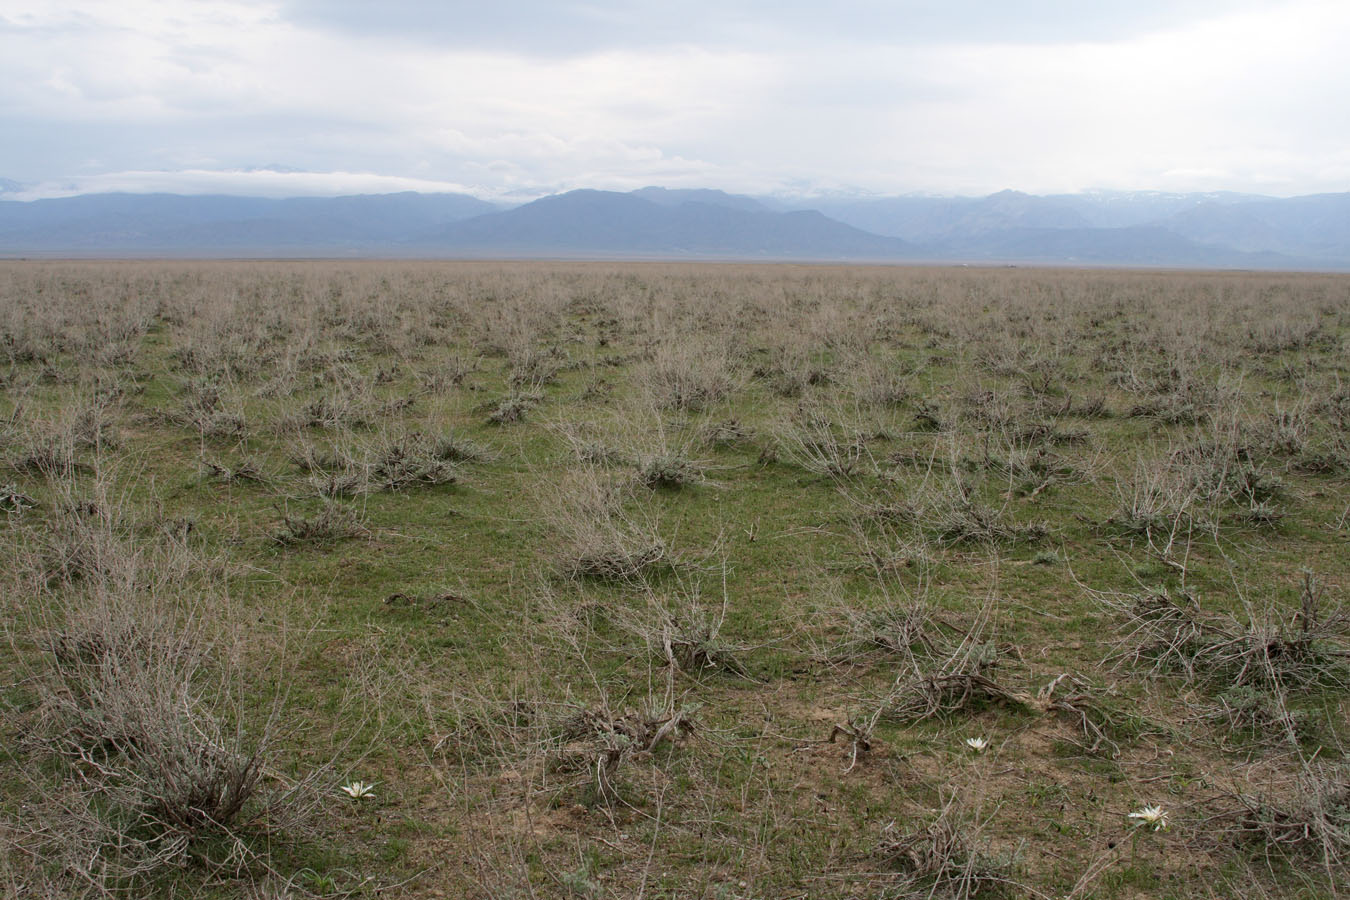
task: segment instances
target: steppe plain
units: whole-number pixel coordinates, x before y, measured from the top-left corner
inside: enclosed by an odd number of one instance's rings
[[[484,898],[1329,897],[1345,893],[1350,852],[1350,613],[1350,275],[652,263],[0,262],[0,751],[0,887],[17,897],[480,897]]]

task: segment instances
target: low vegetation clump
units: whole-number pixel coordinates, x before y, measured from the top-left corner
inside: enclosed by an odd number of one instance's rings
[[[1174,597],[1164,591],[1138,595],[1125,602],[1109,598],[1105,602],[1121,612],[1126,632],[1113,659],[1118,663],[1157,672],[1176,672],[1191,681],[1230,686],[1269,685],[1284,688],[1336,688],[1350,686],[1350,618],[1341,608],[1327,608],[1311,574],[1305,572],[1300,604],[1285,616],[1274,610],[1259,611],[1248,606],[1246,621],[1227,613],[1206,612],[1191,594]]]
[[[0,895],[22,897],[580,897],[763,898],[1341,896],[1350,877],[1345,710],[1350,707],[1350,390],[1350,280],[1341,275],[618,263],[0,262]]]
[[[648,756],[655,750],[672,744],[695,731],[695,722],[687,708],[665,705],[614,712],[606,707],[579,710],[564,723],[561,736],[565,742],[551,761],[551,771],[575,774],[580,785],[579,797],[590,802],[611,805],[621,802],[618,779],[625,764],[635,756]]]
[[[285,708],[281,695],[259,709],[245,695],[264,684],[244,667],[245,647],[231,647],[230,606],[213,567],[179,542],[163,538],[138,543],[121,524],[126,510],[106,511],[88,521],[84,538],[95,541],[99,565],[51,572],[38,554],[24,552],[19,561],[31,583],[46,584],[42,602],[22,610],[14,635],[24,640],[13,663],[27,690],[13,752],[28,765],[22,776],[24,811],[6,810],[7,852],[15,851],[40,861],[22,874],[22,882],[56,891],[99,896],[141,892],[164,878],[195,867],[245,871],[266,860],[271,840],[301,841],[312,829],[320,795],[328,778],[327,767],[279,772]]]
[[[289,513],[283,514],[280,525],[273,533],[273,538],[279,545],[290,545],[312,543],[326,543],[364,536],[369,533],[362,516],[358,511],[335,501],[324,501],[318,513],[313,515],[293,514]]]
[[[902,883],[909,896],[935,896],[961,898],[1015,896],[1018,884],[1014,877],[1011,861],[1000,857],[988,849],[989,836],[981,833],[983,825],[965,810],[955,798],[949,798],[931,820],[903,833],[895,822],[887,825],[876,854],[904,875]]]
[[[574,579],[631,580],[670,560],[670,549],[662,537],[652,507],[640,497],[630,495],[622,486],[595,469],[582,468],[568,474],[564,481],[547,489],[540,501],[544,524],[549,533],[556,571],[565,577]]]

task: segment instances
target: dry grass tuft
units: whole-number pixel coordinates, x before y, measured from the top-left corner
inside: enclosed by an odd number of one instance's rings
[[[578,579],[633,580],[655,567],[671,562],[670,550],[659,532],[654,515],[648,507],[600,471],[592,467],[575,468],[548,490],[540,502],[542,523],[551,537],[549,543],[556,572],[567,578]]]
[[[1097,595],[1100,603],[1124,620],[1123,635],[1108,662],[1154,673],[1179,672],[1189,681],[1224,686],[1270,686],[1280,690],[1346,687],[1350,682],[1350,619],[1340,607],[1327,609],[1313,575],[1305,572],[1299,607],[1283,617],[1272,605],[1260,611],[1247,605],[1245,622],[1225,613],[1206,612],[1192,595],[1184,593],[1174,596],[1164,590],[1131,596]]]
[[[1011,862],[996,855],[989,848],[985,834],[990,824],[988,820],[982,822],[967,812],[954,794],[944,800],[940,809],[927,822],[907,831],[901,831],[893,821],[886,826],[876,849],[876,855],[906,876],[908,896],[942,897],[963,900],[968,898],[1007,896],[1017,893]]]

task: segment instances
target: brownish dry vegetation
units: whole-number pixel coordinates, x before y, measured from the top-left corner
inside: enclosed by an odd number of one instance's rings
[[[480,898],[1331,897],[1345,893],[1350,855],[1350,773],[1344,744],[1350,683],[1350,277],[1325,275],[645,264],[0,262],[0,622],[0,893],[23,897],[475,897]]]

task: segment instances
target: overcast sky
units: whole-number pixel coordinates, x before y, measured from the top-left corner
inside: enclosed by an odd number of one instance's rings
[[[413,2],[409,0],[65,0],[0,0],[0,177],[27,185],[26,197],[99,190],[218,191],[272,196],[458,189],[487,197],[526,197],[572,188],[715,187],[738,192],[985,193],[1007,188],[1043,193],[1093,188],[1248,191],[1281,195],[1350,190],[1350,2],[1343,0],[844,0],[830,6],[808,0],[569,0]]]

